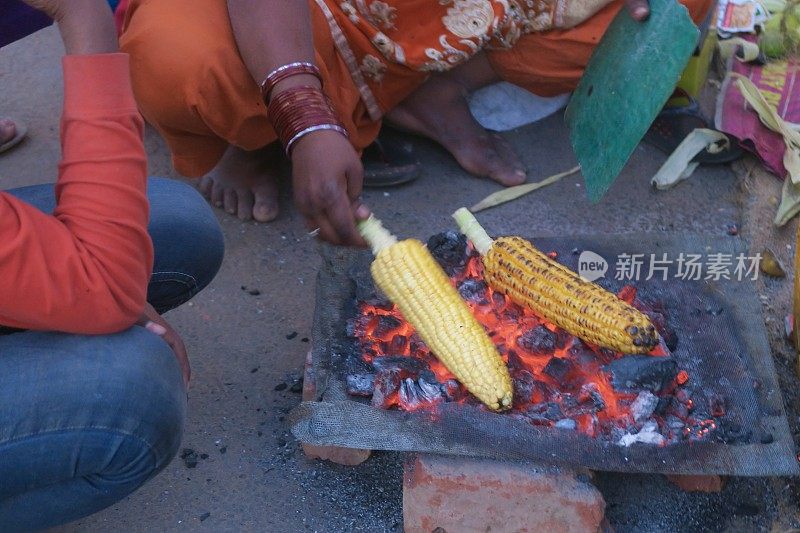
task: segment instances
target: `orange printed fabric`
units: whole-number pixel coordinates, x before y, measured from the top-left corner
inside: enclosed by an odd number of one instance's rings
[[[374,120],[398,103],[397,95],[407,95],[428,73],[445,71],[463,63],[483,49],[511,49],[525,34],[575,26],[608,4],[609,0],[372,0],[314,0],[325,15],[339,52],[344,58]],[[401,88],[408,83],[408,91]]]

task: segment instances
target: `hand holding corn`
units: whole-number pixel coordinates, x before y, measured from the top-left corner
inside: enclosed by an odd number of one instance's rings
[[[482,256],[487,284],[504,293],[517,303],[526,306],[551,323],[588,342],[623,353],[636,354],[647,353],[659,343],[658,335],[647,316],[598,285],[581,279],[578,275],[535,248],[529,241],[516,236],[502,237],[492,240],[475,218],[466,208],[461,208],[452,215],[460,228]]]
[[[505,410],[512,404],[512,386],[509,372],[491,340],[443,271],[422,242],[411,239],[399,241],[384,228],[379,220],[371,216],[366,220],[359,223],[359,231],[372,248],[375,258],[371,266],[371,272],[376,284],[399,309],[402,314],[436,356],[472,394],[493,410]]]

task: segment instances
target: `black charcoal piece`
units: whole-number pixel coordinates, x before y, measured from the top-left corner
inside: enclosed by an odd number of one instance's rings
[[[467,241],[465,236],[453,230],[436,234],[430,237],[427,242],[427,248],[449,276],[452,276],[461,272],[466,264],[468,258],[467,251]]]
[[[462,298],[468,301],[476,303],[487,304],[486,293],[488,286],[483,280],[473,279],[470,278],[463,281],[458,284],[458,290]]]
[[[518,346],[532,352],[546,354],[552,353],[555,349],[556,345],[556,335],[543,325],[540,325],[523,333],[516,341]]]
[[[435,402],[444,399],[444,393],[440,384],[435,379],[431,380],[426,379],[422,375],[417,381],[417,386],[419,390],[419,394],[420,398],[428,402]]]
[[[402,324],[401,320],[391,315],[378,315],[377,324],[373,333],[374,336],[383,339],[387,337],[389,333],[398,328]]]
[[[603,411],[606,407],[605,401],[598,387],[595,383],[587,383],[581,387],[579,394],[579,400],[583,403],[590,402],[596,411]]]
[[[500,345],[503,349],[500,354],[504,353],[507,357],[507,366],[509,370],[513,372],[519,370],[524,370],[528,367],[516,351],[512,349],[505,349],[505,344]],[[500,350],[500,347],[497,348]]]
[[[513,395],[513,399],[515,407],[521,406],[530,402],[536,387],[536,381],[533,375],[528,370],[521,370],[516,372],[512,375]]]
[[[573,370],[573,366],[572,362],[566,359],[556,357],[552,357],[544,368],[543,373],[549,376],[559,383],[563,382],[569,373]]]
[[[400,406],[405,410],[413,410],[423,405],[426,401],[422,399],[418,388],[413,379],[409,378],[405,378],[400,384],[398,397]]]
[[[677,364],[675,360],[667,357],[640,355],[629,355],[611,362],[606,368],[611,373],[613,386],[616,390],[630,392],[645,390],[657,393],[674,380],[677,374]]]
[[[375,374],[370,373],[363,373],[359,374],[350,374],[346,376],[347,388],[347,392],[352,395],[368,397],[373,395]]]
[[[430,369],[428,363],[415,357],[403,356],[393,356],[389,355],[373,358],[372,364],[376,370],[380,371],[397,370],[411,375],[409,376],[404,375],[403,377],[412,377],[416,378],[422,371]]]
[[[465,393],[457,380],[451,379],[442,384],[443,390],[448,401],[457,401],[464,397]]]
[[[539,421],[548,423],[557,421],[564,418],[561,408],[556,402],[544,402],[535,405],[526,410],[524,414],[530,419],[534,421]]]

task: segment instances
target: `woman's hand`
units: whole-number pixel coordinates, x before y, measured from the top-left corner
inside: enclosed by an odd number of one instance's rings
[[[164,318],[160,316],[154,308],[148,303],[145,307],[143,314],[137,324],[143,327],[152,333],[161,337],[170,347],[174,353],[181,369],[185,384],[188,386],[191,375],[191,371],[187,351],[184,343],[180,336]]]
[[[54,19],[57,23],[68,55],[77,55],[110,53],[118,51],[117,36],[112,13],[106,0],[23,0],[26,4],[43,12]]]
[[[308,230],[319,230],[319,237],[332,244],[348,246],[366,246],[365,242],[356,229],[356,221],[367,218],[371,211],[358,200],[362,190],[363,168],[359,157],[347,138],[335,131],[323,130],[308,134],[297,141],[292,152],[292,164],[294,199],[299,210],[305,217]]]

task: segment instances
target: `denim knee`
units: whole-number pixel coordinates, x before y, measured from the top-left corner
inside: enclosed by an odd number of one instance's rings
[[[124,498],[166,466],[179,449],[186,412],[186,394],[180,367],[171,349],[164,341],[139,326],[114,335],[85,336],[38,332],[25,332],[0,337],[0,405],[0,494],[0,529],[34,529],[63,523],[95,512]]]
[[[191,298],[211,282],[219,269],[224,255],[224,238],[214,213],[206,201],[193,187],[176,180],[150,177],[148,195],[151,211],[150,223],[148,229],[154,243],[155,257],[153,272],[148,290],[148,301],[158,310],[162,312],[178,306]]]

